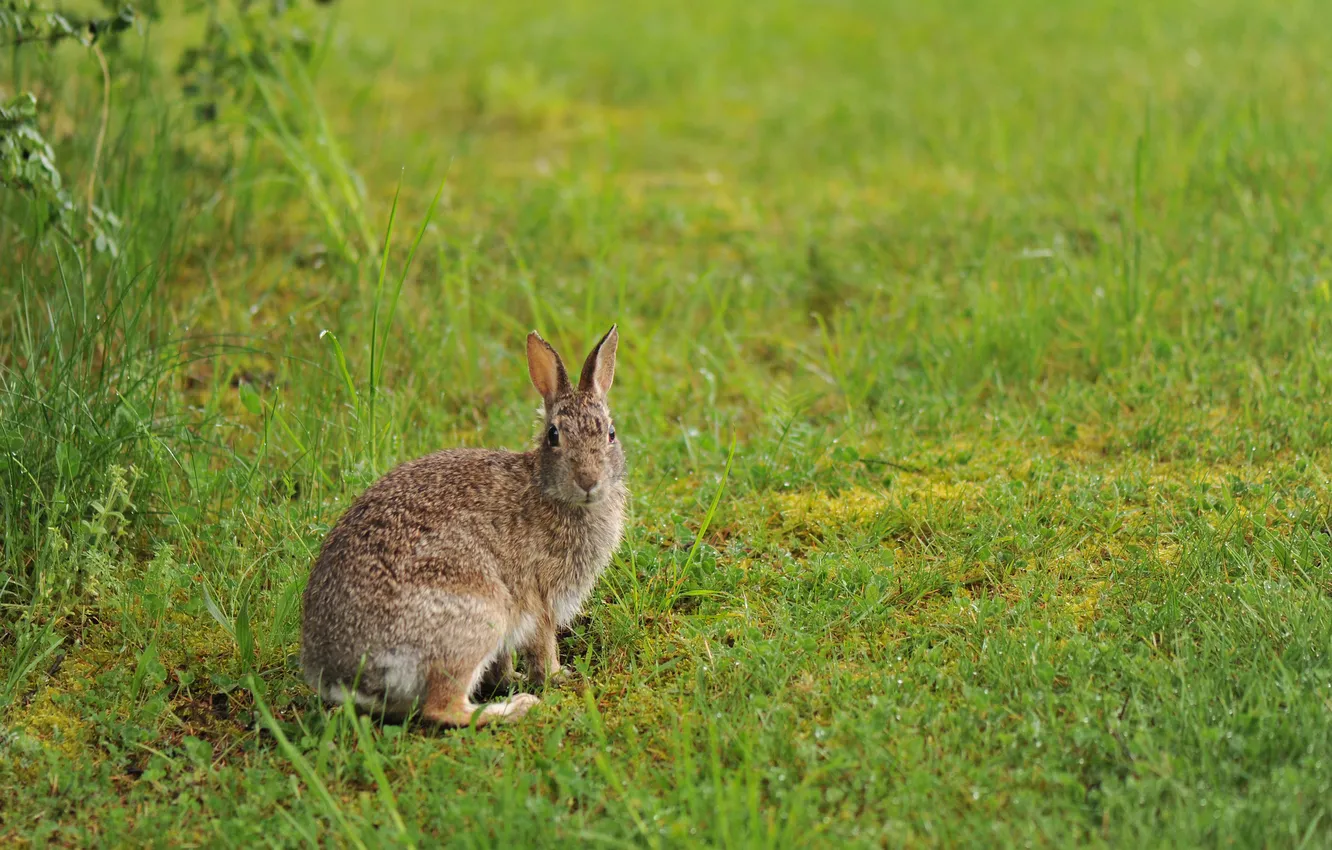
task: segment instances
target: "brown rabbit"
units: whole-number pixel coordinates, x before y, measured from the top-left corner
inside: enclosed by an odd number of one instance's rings
[[[312,570],[304,596],[302,660],[306,681],[327,700],[338,704],[350,698],[361,707],[401,718],[417,707],[425,719],[447,726],[468,725],[477,709],[470,698],[482,682],[499,687],[513,678],[512,652],[521,653],[529,681],[538,686],[560,671],[555,631],[573,620],[621,540],[626,501],[625,460],[606,404],[615,369],[618,334],[614,326],[590,352],[575,389],[557,352],[534,331],[527,338],[530,378],[544,400],[544,424],[537,447],[525,453],[471,449],[444,450],[396,467],[362,494],[332,529]],[[539,699],[525,692],[483,707],[476,724],[521,718]]]

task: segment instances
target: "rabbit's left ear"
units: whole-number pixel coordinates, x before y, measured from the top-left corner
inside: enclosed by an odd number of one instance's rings
[[[569,384],[565,368],[557,352],[535,330],[528,335],[527,346],[529,373],[533,384],[543,398],[548,408],[556,398],[569,392]]]
[[[579,391],[594,393],[602,397],[606,396],[611,387],[614,375],[618,340],[617,325],[613,325],[592,350],[583,365],[579,383]]]

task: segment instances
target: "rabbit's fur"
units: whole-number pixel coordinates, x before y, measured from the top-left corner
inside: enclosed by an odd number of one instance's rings
[[[527,339],[529,373],[544,402],[545,419],[535,448],[524,453],[470,449],[444,450],[397,467],[362,493],[331,531],[312,570],[304,596],[302,662],[307,682],[331,703],[352,699],[359,706],[400,718],[418,707],[423,717],[443,725],[468,725],[477,709],[470,698],[482,682],[499,687],[513,676],[512,652],[524,658],[528,680],[538,685],[559,671],[555,630],[572,622],[621,539],[627,497],[624,454],[614,431],[606,398],[613,379],[618,336],[614,326],[589,354],[576,387],[571,384],[557,352],[534,331]],[[482,708],[477,723],[521,717],[538,699],[528,693]]]

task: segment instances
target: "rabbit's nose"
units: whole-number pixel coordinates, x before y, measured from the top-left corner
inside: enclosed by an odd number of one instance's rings
[[[574,475],[575,483],[584,491],[591,496],[599,487],[598,476],[584,472],[579,472]]]

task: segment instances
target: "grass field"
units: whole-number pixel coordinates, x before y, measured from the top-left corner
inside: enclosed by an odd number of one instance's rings
[[[308,87],[292,65],[269,84],[275,105],[198,128],[168,70],[189,32],[174,19],[121,45],[96,192],[125,222],[117,258],[47,235],[21,197],[0,194],[0,843],[24,845],[657,846],[1332,846],[1332,110],[1332,30],[1319,0],[1113,3],[710,0],[543,3],[338,0]],[[560,654],[574,675],[515,727],[449,733],[364,722],[318,705],[296,668],[301,589],[321,537],[360,490],[396,463],[454,444],[522,448],[531,438],[538,399],[527,381],[522,338],[534,326],[574,359],[614,320],[622,338],[612,402],[631,466],[632,517],[625,542]],[[56,98],[61,162],[80,187],[88,177],[103,87],[93,59],[60,53],[76,69]],[[0,91],[43,70],[6,54]]]

